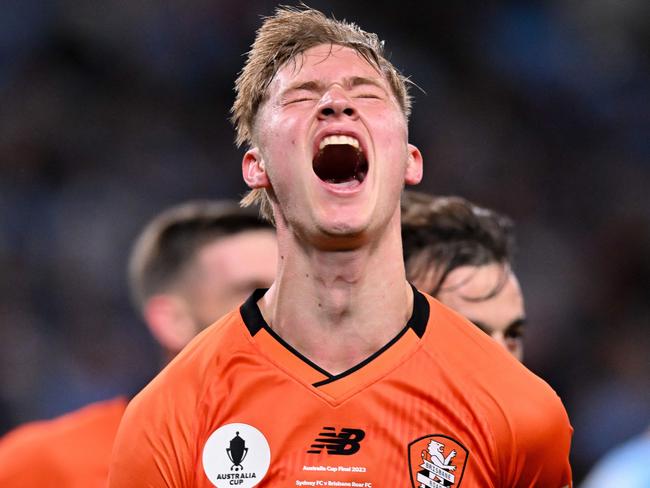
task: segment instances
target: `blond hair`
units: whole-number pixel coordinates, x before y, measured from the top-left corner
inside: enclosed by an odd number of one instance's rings
[[[231,120],[235,127],[237,145],[252,144],[256,114],[267,96],[267,88],[278,71],[284,64],[312,47],[325,44],[344,46],[354,50],[385,76],[406,118],[410,116],[411,98],[408,92],[408,79],[404,76],[389,62],[384,53],[384,44],[376,34],[366,32],[354,23],[329,18],[319,11],[304,6],[298,7],[278,6],[274,15],[266,18],[258,31],[244,66],[235,83],[236,98],[231,111],[232,115]],[[241,201],[242,206],[259,205],[262,216],[273,221],[268,192],[255,189],[246,194]]]

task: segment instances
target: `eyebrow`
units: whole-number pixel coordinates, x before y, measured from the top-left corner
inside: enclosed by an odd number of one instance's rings
[[[504,334],[511,330],[525,326],[527,321],[525,317],[521,317],[516,319],[512,322],[504,329]],[[490,334],[493,330],[493,328],[481,322],[482,321],[473,320],[468,317],[471,322],[485,333]]]
[[[325,92],[327,84],[320,80],[312,80],[308,81],[297,82],[288,86],[281,94],[282,98],[289,93],[295,91],[302,90],[320,93]],[[351,77],[347,77],[343,79],[343,87],[349,89],[360,86],[371,85],[386,91],[379,80],[373,78],[358,76]]]
[[[350,78],[346,78],[344,81],[345,84],[351,88],[359,86],[370,85],[380,88],[383,90],[385,90],[384,86],[377,80],[379,79],[355,76]]]
[[[308,81],[304,82],[300,82],[292,84],[283,91],[282,94],[283,95],[293,91],[304,90],[308,91],[319,92],[323,90],[324,86],[323,82],[317,81]]]

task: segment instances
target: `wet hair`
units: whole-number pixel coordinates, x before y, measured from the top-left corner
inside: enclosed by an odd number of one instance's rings
[[[128,277],[132,300],[138,310],[142,310],[147,299],[153,295],[170,289],[180,282],[185,271],[202,247],[218,239],[246,231],[273,228],[252,209],[241,208],[236,202],[226,201],[194,200],[172,207],[159,214],[148,223],[135,242],[130,256],[128,268]]]
[[[384,44],[376,34],[364,31],[354,23],[329,18],[319,11],[303,6],[297,7],[280,6],[273,15],[266,18],[257,33],[242,70],[235,83],[236,98],[231,111],[232,115],[231,119],[236,129],[236,141],[239,146],[246,143],[253,144],[256,115],[267,96],[267,89],[280,68],[310,48],[325,44],[347,47],[354,50],[386,78],[406,118],[410,115],[411,105],[411,98],[408,91],[408,79],[399,72],[387,58],[384,52]],[[247,193],[241,201],[243,206],[259,204],[261,215],[272,221],[272,214],[267,191],[259,189],[254,189]]]
[[[440,292],[448,275],[455,269],[462,266],[479,266],[494,263],[503,265],[504,271],[502,278],[488,295],[468,300],[482,301],[498,294],[505,284],[514,248],[513,223],[511,219],[492,210],[480,207],[460,197],[450,196],[433,196],[423,193],[406,190],[403,194],[401,203],[402,219],[402,239],[407,278],[412,281],[417,281],[430,276],[434,277],[433,285],[426,292],[434,296]]]

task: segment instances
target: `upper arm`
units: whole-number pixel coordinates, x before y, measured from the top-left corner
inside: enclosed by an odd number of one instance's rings
[[[44,485],[58,479],[55,471],[51,465],[50,458],[41,443],[35,442],[28,436],[29,432],[24,428],[9,433],[0,441],[0,486],[8,488],[12,487],[33,486]],[[37,464],[40,469],[33,469]]]

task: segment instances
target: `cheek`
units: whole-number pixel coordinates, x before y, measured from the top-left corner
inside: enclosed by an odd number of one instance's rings
[[[258,115],[256,125],[259,129],[259,142],[262,147],[268,147],[274,144],[277,139],[283,137],[285,133],[284,130],[289,122],[285,120],[281,120],[281,115],[277,110],[270,107],[266,107],[263,112]]]
[[[368,119],[369,123],[374,126],[374,129],[379,132],[389,134],[394,142],[396,135],[402,139],[405,144],[408,137],[407,123],[401,112],[382,110],[372,113],[370,113]]]
[[[387,124],[380,124],[374,132],[376,135],[375,142],[380,149],[381,153],[387,155],[391,161],[398,161],[403,164],[397,165],[391,165],[390,168],[394,168],[397,172],[404,169],[409,157],[408,136],[406,131],[401,124],[397,124],[393,121],[387,121]]]
[[[284,118],[273,116],[264,121],[266,128],[260,134],[260,147],[267,161],[282,160],[286,160],[291,157],[295,158],[298,153],[296,152],[300,143],[300,135],[304,132],[302,127],[294,117]]]

